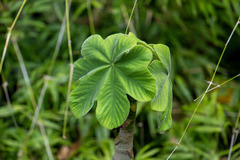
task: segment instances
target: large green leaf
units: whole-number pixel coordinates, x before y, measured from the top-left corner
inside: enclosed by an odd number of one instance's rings
[[[129,114],[130,106],[126,93],[138,101],[146,102],[152,100],[156,92],[156,82],[154,78],[147,68],[152,59],[152,54],[149,50],[142,46],[137,45],[136,39],[124,34],[116,34],[108,37],[104,40],[98,35],[94,35],[90,37],[84,42],[81,50],[83,57],[78,60],[74,63],[74,74],[73,76],[75,80],[79,79],[80,81],[78,86],[71,92],[70,99],[70,107],[73,113],[76,117],[80,117],[86,114],[92,107],[95,101],[97,100],[97,107],[96,112],[97,118],[102,125],[109,129],[115,128],[123,124]]]

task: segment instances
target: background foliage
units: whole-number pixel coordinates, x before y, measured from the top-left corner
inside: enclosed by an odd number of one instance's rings
[[[160,119],[161,115],[153,111],[146,105],[139,104],[137,122],[137,128],[134,141],[137,160],[158,159],[166,159],[182,134],[188,120],[196,106],[193,100],[202,93],[207,86],[206,81],[210,79],[224,45],[233,28],[240,13],[240,2],[236,0],[203,0],[199,1],[177,0],[172,1],[166,0],[147,0],[138,2],[129,30],[148,43],[162,43],[168,45],[171,51],[172,61],[172,76],[174,96],[173,109],[173,125],[171,129],[163,134],[157,134],[157,125]],[[67,46],[67,37],[64,35],[60,50],[49,81],[39,118],[44,126],[54,158],[63,159],[111,159],[113,152],[113,138],[117,131],[109,131],[99,125],[93,110],[82,119],[75,119],[73,115],[69,113],[67,133],[67,140],[62,140],[62,130],[69,69],[69,62]],[[232,131],[236,120],[240,104],[240,87],[238,78],[217,90],[208,94],[199,109],[181,145],[173,155],[171,159],[195,160],[220,159],[226,159],[228,153]],[[12,37],[18,45],[28,72],[36,100],[38,101],[44,81],[43,76],[48,73],[48,67],[52,62],[52,58],[64,15],[64,0],[40,0],[42,1],[33,0],[27,2],[12,32]],[[7,102],[2,88],[0,91],[0,159],[16,159],[20,147],[24,142],[25,137],[30,127],[34,111],[20,67],[12,41],[10,42],[3,68],[2,76],[8,83],[8,89],[18,127],[15,128]],[[74,60],[79,59],[82,42],[89,36],[95,32],[104,38],[113,33],[124,33],[127,21],[133,5],[133,1],[125,0],[72,0],[70,14],[70,22]],[[220,83],[235,75],[239,74],[240,67],[239,62],[239,53],[240,31],[239,26],[231,40],[219,69],[215,83]],[[7,29],[11,24],[22,2],[14,0],[0,0],[0,48],[2,53],[6,39]],[[21,158],[36,159],[48,159],[41,132],[37,125],[24,148],[26,155]],[[233,148],[232,159],[240,159],[240,141],[238,137]],[[87,3],[91,4],[94,27],[89,25],[89,10]],[[76,87],[75,83],[72,88]]]

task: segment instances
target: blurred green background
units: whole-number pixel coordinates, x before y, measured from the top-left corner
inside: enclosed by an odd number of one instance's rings
[[[34,112],[30,96],[28,92],[16,53],[21,53],[32,85],[33,93],[37,102],[44,83],[43,76],[49,73],[49,67],[54,63],[52,59],[65,14],[65,0],[31,0],[26,3],[12,32],[3,68],[1,84],[7,81],[9,94],[18,128],[14,125],[4,92],[2,87],[0,91],[0,159],[8,160],[17,159],[49,159],[44,143],[44,138],[48,139],[54,159],[103,160],[111,160],[114,149],[113,142],[118,130],[109,131],[101,126],[95,118],[94,109],[82,119],[76,119],[69,111],[67,130],[67,140],[62,139],[62,132],[69,73],[69,60],[66,31],[64,33],[59,52],[50,77],[39,116],[40,123],[45,127],[46,135],[42,135],[41,125],[37,125],[29,139],[24,141],[29,130]],[[148,43],[163,43],[170,47],[172,62],[172,76],[174,96],[173,109],[173,127],[164,133],[157,133],[157,128],[161,115],[144,106],[138,108],[139,112],[137,118],[134,146],[136,160],[143,160],[166,159],[176,145],[183,132],[185,127],[197,104],[193,100],[203,93],[208,85],[206,81],[210,80],[224,46],[240,14],[240,0],[234,0],[143,0],[139,0],[132,18],[132,23],[129,30]],[[218,89],[207,94],[192,122],[180,146],[170,159],[176,160],[223,160],[227,159],[232,133],[237,117],[240,106],[240,78],[237,78]],[[124,33],[134,2],[133,0],[72,0],[70,11],[70,26],[74,61],[80,57],[80,51],[83,41],[92,34],[99,34],[104,38],[113,33]],[[240,70],[240,26],[238,26],[226,50],[214,83],[219,84],[238,74]],[[8,28],[12,23],[23,1],[19,0],[0,0],[0,49],[1,55],[5,44]],[[240,160],[240,138],[237,138],[232,151],[232,160]],[[19,150],[24,143],[23,155],[19,156]],[[91,21],[91,12],[93,19],[93,25],[89,25]],[[73,83],[72,88],[77,84]]]

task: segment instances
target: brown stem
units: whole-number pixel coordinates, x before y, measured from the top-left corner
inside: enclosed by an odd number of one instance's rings
[[[133,141],[135,126],[136,105],[135,103],[130,105],[132,106],[131,107],[129,115],[127,119],[124,123],[120,128],[118,135],[115,140],[114,145],[115,143],[115,152],[113,156],[112,160],[130,160],[134,157],[133,148]]]

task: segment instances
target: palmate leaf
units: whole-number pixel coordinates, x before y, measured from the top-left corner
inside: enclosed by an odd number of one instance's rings
[[[153,49],[156,51],[158,58],[162,61],[155,60],[150,64],[149,69],[152,74],[156,80],[157,90],[156,94],[151,104],[152,109],[154,110],[163,112],[162,115],[159,130],[162,131],[169,129],[171,127],[172,121],[171,113],[172,107],[172,86],[171,81],[169,77],[171,69],[170,54],[169,48],[167,46],[160,44],[156,45],[153,45]]]
[[[154,78],[147,68],[152,59],[152,55],[151,51],[142,46],[137,45],[136,39],[124,34],[116,34],[108,37],[104,40],[98,35],[91,36],[83,43],[82,50],[82,54],[84,58],[81,58],[74,63],[74,72],[73,79],[75,80],[79,79],[80,81],[78,86],[70,93],[70,107],[73,113],[77,117],[84,116],[92,107],[95,101],[97,101],[97,107],[96,112],[97,118],[102,125],[109,129],[111,129],[121,126],[129,114],[130,106],[126,93],[138,101],[146,102],[152,100],[156,92],[156,82]]]

